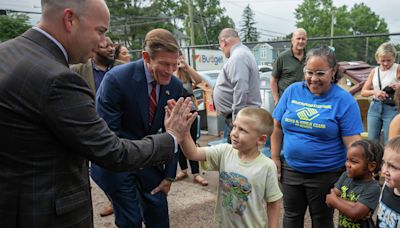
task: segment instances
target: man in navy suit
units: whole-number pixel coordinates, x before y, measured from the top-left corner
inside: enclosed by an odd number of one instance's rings
[[[164,107],[169,99],[177,99],[182,95],[183,87],[181,83],[173,74],[177,67],[179,52],[179,45],[173,35],[165,29],[155,29],[146,34],[142,52],[143,59],[127,64],[118,66],[107,72],[100,87],[97,92],[97,109],[99,114],[119,137],[130,139],[140,139],[148,135],[163,131],[164,125],[163,121],[165,113]],[[115,173],[96,166],[92,166],[92,177],[101,188],[111,197],[115,215],[115,222],[118,227],[141,227],[143,221],[147,227],[169,227],[167,196],[176,173],[177,157],[170,164],[148,167],[136,172]],[[149,112],[150,98],[153,86],[152,81],[156,82],[156,95],[157,105],[153,120],[149,119]]]

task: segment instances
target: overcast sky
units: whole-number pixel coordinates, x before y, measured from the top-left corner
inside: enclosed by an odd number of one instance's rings
[[[234,21],[238,29],[239,27],[239,21],[243,13],[243,9],[249,4],[255,15],[257,30],[263,34],[263,38],[267,39],[275,36],[279,36],[289,34],[295,27],[295,23],[294,10],[304,1],[300,0],[220,0],[221,4],[226,10],[226,15],[229,15]],[[396,33],[400,32],[400,0],[333,0],[334,5],[337,6],[347,5],[349,10],[355,3],[359,3],[363,2],[373,10],[376,14],[385,19],[391,33]],[[14,9],[28,11],[40,11],[40,0],[0,0],[0,9]],[[400,43],[400,36],[395,36],[391,38],[395,43]],[[32,21],[36,22],[40,19],[37,15]]]

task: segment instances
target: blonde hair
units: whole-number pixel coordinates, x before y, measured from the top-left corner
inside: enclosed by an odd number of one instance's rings
[[[375,58],[377,62],[379,62],[379,58],[383,56],[388,54],[392,54],[395,59],[397,55],[396,50],[393,44],[389,42],[384,42],[386,43],[382,43],[378,48],[375,54]]]
[[[176,76],[184,83],[190,82],[191,84],[192,80],[192,79],[188,69],[185,67],[186,68],[178,67],[177,71],[176,72]],[[182,50],[179,50],[179,55],[180,57],[184,55],[183,54]]]
[[[245,116],[251,118],[255,120],[259,130],[260,135],[261,134],[265,134],[269,137],[272,133],[273,129],[273,119],[270,113],[264,109],[262,108],[251,107],[247,107],[239,111],[238,116]]]
[[[400,154],[400,135],[395,137],[391,139],[390,139],[385,147],[385,150],[388,149],[397,153],[398,154]]]

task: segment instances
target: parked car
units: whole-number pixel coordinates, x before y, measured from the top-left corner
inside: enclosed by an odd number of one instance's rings
[[[270,72],[265,72],[260,74],[260,90],[262,101],[262,107],[264,108],[271,113],[273,112],[274,108],[274,101],[272,95],[270,84],[270,80],[272,76],[272,71],[268,71]]]
[[[208,85],[211,88],[213,88],[216,82],[218,76],[220,72],[220,70],[209,70],[207,71],[198,71],[198,72],[202,78]]]
[[[260,91],[262,99],[262,107],[269,111],[271,113],[273,112],[274,106],[273,98],[272,96],[270,84],[270,80],[272,76],[272,71],[268,71],[266,72],[260,73]],[[211,89],[211,92],[215,84],[220,71],[218,70],[211,70],[209,71],[200,71],[198,72]],[[270,66],[265,66],[268,67]]]
[[[270,81],[272,73],[272,66],[269,71],[264,72],[260,73],[260,92],[262,100],[262,107],[271,113],[273,112],[274,107],[274,103],[271,91],[270,85]],[[220,71],[218,70],[212,70],[208,71],[198,71],[202,78],[207,84],[208,88],[204,88],[209,94],[204,95],[210,100],[213,87],[214,87]],[[224,138],[209,142],[208,145],[214,145],[227,142],[226,135],[224,135]],[[262,151],[265,155],[270,157],[269,140],[266,145]],[[195,96],[197,97],[196,93],[204,94],[200,91],[203,89],[196,89]],[[211,121],[213,122],[207,123],[207,125],[211,124],[215,125],[216,121]],[[219,125],[218,130],[218,131],[222,129]],[[210,117],[206,118],[209,122]],[[207,105],[208,111],[209,111],[209,107]],[[210,118],[215,118],[214,116]],[[199,107],[200,110],[200,104]]]
[[[203,90],[201,88],[197,88],[193,90],[193,94],[197,101],[198,105],[198,111],[201,111],[205,109],[204,104]]]
[[[258,65],[259,72],[262,73],[267,72],[271,72],[273,69],[274,68],[270,65],[260,65],[259,67]]]

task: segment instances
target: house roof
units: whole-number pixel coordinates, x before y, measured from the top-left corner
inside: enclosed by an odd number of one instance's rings
[[[263,46],[263,45],[270,49],[274,48],[269,44],[267,43],[258,43],[260,44],[256,44],[253,48],[255,49]]]
[[[367,79],[370,72],[373,68],[372,66],[362,61],[353,61],[349,62],[346,61],[342,62],[338,62],[339,67],[339,71],[347,75],[356,81],[360,83],[361,82],[365,82]]]
[[[243,44],[246,45],[249,49],[253,50],[253,48],[258,44],[250,43],[251,44],[248,43]]]
[[[362,61],[354,61],[346,62],[348,61],[344,61],[342,62],[338,62],[339,68],[339,72],[345,75],[354,80],[354,81],[358,83],[354,86],[352,88],[349,92],[353,95],[361,90],[370,73],[373,68],[372,66]]]

